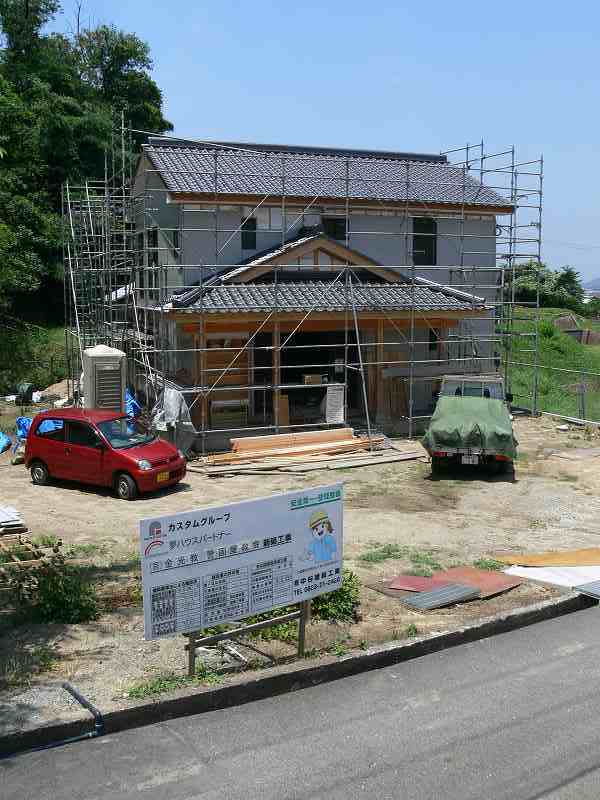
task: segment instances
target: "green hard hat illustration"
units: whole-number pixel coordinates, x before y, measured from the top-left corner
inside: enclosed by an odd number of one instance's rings
[[[321,509],[314,512],[313,513],[310,518],[309,525],[310,528],[314,528],[318,524],[322,522],[329,521],[329,518],[327,512]]]

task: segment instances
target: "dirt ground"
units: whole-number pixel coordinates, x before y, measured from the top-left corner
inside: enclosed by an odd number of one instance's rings
[[[154,675],[172,672],[183,674],[186,666],[182,637],[151,643],[142,640],[142,621],[134,590],[137,571],[137,527],[141,518],[341,481],[345,482],[345,562],[364,582],[405,572],[415,565],[408,559],[389,559],[372,564],[360,557],[381,544],[405,545],[444,567],[472,563],[499,550],[534,550],[594,546],[599,544],[600,441],[593,432],[575,428],[559,432],[557,420],[516,418],[515,427],[520,446],[515,477],[491,476],[474,467],[464,468],[434,480],[425,461],[400,462],[371,467],[297,474],[267,474],[209,478],[191,471],[177,490],[144,497],[132,503],[120,501],[107,491],[68,484],[33,487],[23,466],[11,466],[8,454],[0,455],[0,504],[16,505],[34,535],[58,535],[76,558],[91,560],[108,610],[95,624],[71,626],[38,626],[7,629],[0,639],[0,666],[14,678],[0,694],[0,733],[75,713],[51,682],[68,678],[104,710],[123,704],[131,687]],[[552,597],[558,590],[528,583],[501,596],[427,613],[409,611],[395,600],[362,585],[360,622],[350,625],[314,624],[309,627],[307,647],[314,649],[336,648],[340,653],[349,647],[459,627],[464,623]],[[276,656],[291,655],[294,647],[277,642],[259,642],[261,648]]]

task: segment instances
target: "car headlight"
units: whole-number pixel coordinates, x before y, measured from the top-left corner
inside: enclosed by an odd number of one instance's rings
[[[137,461],[137,463],[138,467],[142,470],[146,471],[152,469],[152,465],[151,464],[148,460],[144,459]]]
[[[185,455],[184,454],[179,448],[177,451],[179,457],[183,459],[185,459]]]

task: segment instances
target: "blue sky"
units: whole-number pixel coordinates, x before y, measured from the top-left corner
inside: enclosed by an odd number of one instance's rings
[[[491,151],[515,143],[522,161],[545,155],[543,258],[554,268],[570,262],[587,279],[600,276],[600,170],[598,154],[600,118],[600,72],[597,41],[600,34],[600,5],[590,0],[580,0],[568,6],[555,0],[493,3],[462,1],[401,4],[384,0],[371,4],[354,0],[221,2],[153,3],[143,0],[87,0],[82,11],[83,22],[112,23],[149,41],[154,59],[154,77],[164,92],[166,113],[178,135],[198,138],[435,152],[483,139]],[[64,13],[51,27],[61,30],[72,28],[74,0],[64,0]]]

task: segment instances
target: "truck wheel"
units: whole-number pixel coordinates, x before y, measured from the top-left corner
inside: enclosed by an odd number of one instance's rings
[[[115,480],[115,487],[117,495],[120,499],[129,501],[133,500],[137,497],[138,491],[136,483],[130,476],[125,473],[120,473]]]
[[[42,486],[47,484],[50,476],[46,465],[40,461],[36,461],[31,465],[30,472],[32,483],[36,485]]]

